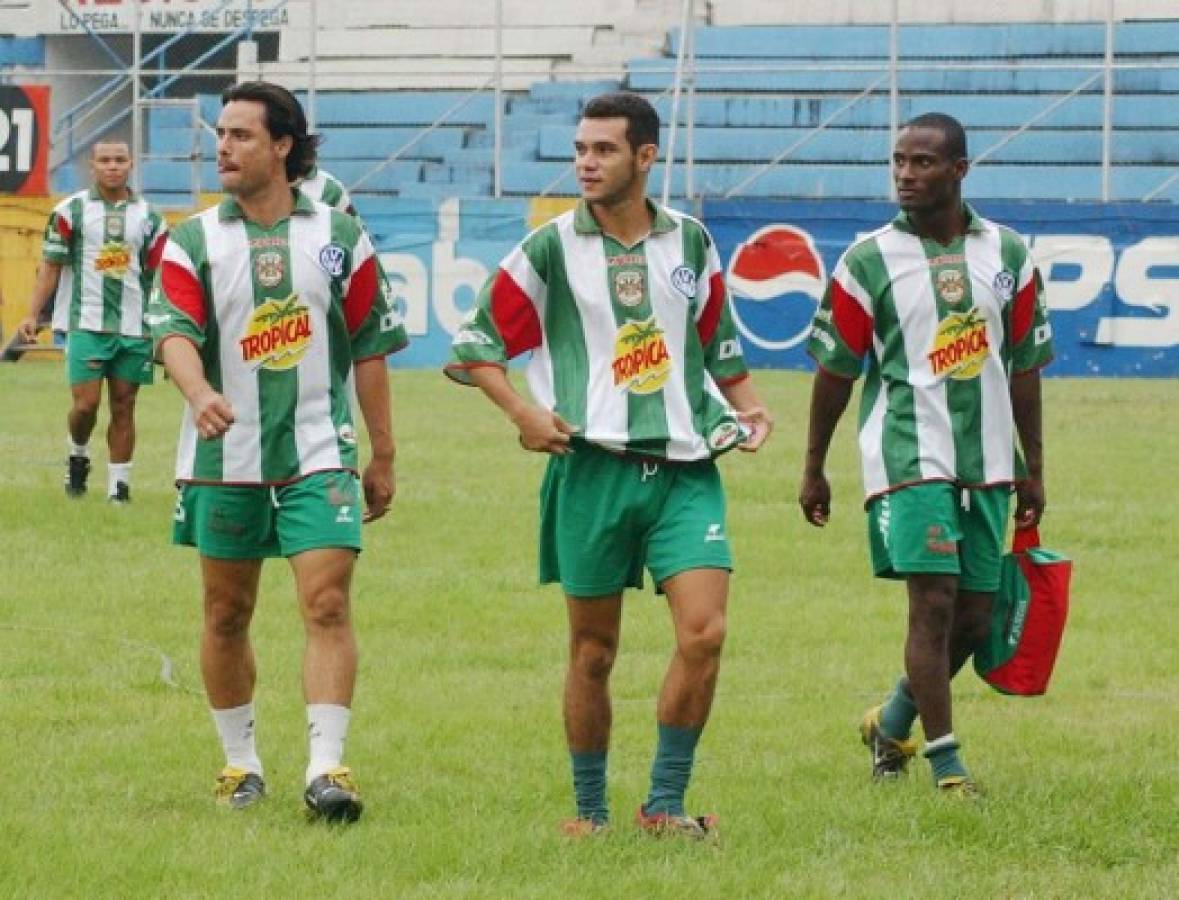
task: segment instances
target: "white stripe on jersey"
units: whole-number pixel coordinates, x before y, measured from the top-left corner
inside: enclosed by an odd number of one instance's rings
[[[1014,427],[1010,411],[1009,384],[1001,353],[1005,324],[1002,320],[1002,300],[995,295],[994,278],[1003,268],[1000,231],[991,225],[977,235],[969,234],[965,242],[965,253],[971,280],[971,293],[975,307],[982,312],[986,321],[987,339],[991,349],[978,376],[981,382],[981,433],[985,483],[991,484],[1010,480],[1013,476]],[[1031,274],[1030,266],[1025,266],[1029,278]]]
[[[618,330],[610,300],[606,262],[602,247],[602,237],[596,234],[589,238],[578,235],[574,227],[574,212],[568,212],[557,219],[558,234],[565,257],[564,261],[568,285],[574,297],[580,318],[587,351],[588,377],[586,404],[586,423],[573,423],[583,427],[593,421],[596,442],[619,450],[625,447],[629,437],[629,421],[627,393],[614,385],[612,367],[608,364],[614,357],[614,339]]]
[[[878,237],[877,242],[888,273],[904,343],[910,383],[913,390],[920,476],[923,480],[952,479],[955,474],[952,468],[955,457],[952,422],[944,383],[933,375],[926,359],[928,348],[934,346],[938,324],[937,307],[925,252],[920,237],[892,228]],[[879,446],[873,452],[881,453]]]
[[[544,326],[547,309],[547,286],[539,276],[520,244],[504,260],[501,267],[527,296],[532,304],[542,331],[542,344],[535,349],[526,369],[526,378],[530,392],[537,403],[550,410],[555,408],[556,400],[552,362]]]
[[[141,281],[143,256],[151,249],[147,244],[150,237],[149,232],[148,208],[145,203],[131,203],[126,206],[124,229],[125,239],[130,249],[130,264],[123,281],[120,309],[120,332],[125,336],[144,337],[143,317],[145,302]]]
[[[342,467],[336,433],[331,414],[331,380],[327,314],[330,303],[330,287],[318,259],[318,250],[331,242],[331,215],[321,208],[315,216],[292,215],[289,224],[289,242],[291,265],[291,282],[295,292],[310,311],[312,337],[296,370],[298,381],[298,401],[295,412],[294,433],[301,472]],[[356,266],[364,261],[358,258],[362,247],[354,257]]]
[[[101,248],[105,222],[105,209],[102,203],[89,202],[83,197],[82,206],[82,223],[73,223],[75,228],[81,227],[81,233],[75,233],[74,241],[81,240],[80,268],[82,281],[78,327],[83,330],[98,331],[103,330],[103,276],[96,270],[96,259]]]
[[[260,401],[256,373],[243,359],[239,344],[240,337],[245,334],[253,312],[253,290],[250,269],[250,253],[245,225],[242,220],[220,221],[218,208],[214,207],[199,216],[205,236],[211,298],[220,335],[219,350],[223,394],[232,405],[235,421],[222,439],[223,468],[222,481],[230,483],[256,483],[262,481],[261,455]]]

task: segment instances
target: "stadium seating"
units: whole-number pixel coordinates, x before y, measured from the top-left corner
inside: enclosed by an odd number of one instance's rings
[[[709,195],[723,194],[761,170],[767,162],[797,144],[785,162],[761,173],[740,193],[745,196],[885,197],[891,114],[885,81],[890,29],[879,24],[697,27],[695,98],[681,103],[680,123],[693,119],[694,189]],[[899,118],[936,110],[959,116],[969,130],[971,155],[987,157],[971,176],[972,196],[1097,200],[1101,194],[1104,26],[1097,23],[987,25],[903,25],[897,30],[901,57]],[[397,150],[399,158],[361,184],[362,206],[389,195],[426,202],[449,196],[490,195],[493,176],[493,98],[489,91],[376,89],[364,91],[320,90],[316,107],[325,167],[350,184]],[[1112,186],[1114,199],[1140,199],[1179,171],[1179,150],[1172,137],[1179,123],[1179,21],[1119,23],[1114,32],[1119,67],[1114,76]],[[620,80],[540,80],[508,94],[503,122],[503,188],[509,196],[574,193],[569,161],[577,117],[586,97],[622,86],[648,95],[667,122],[680,35],[669,32],[663,56],[630,59]],[[345,28],[324,36],[319,47],[335,67],[346,55],[356,67],[397,45],[407,60],[422,63],[481,57],[488,52],[489,33],[439,26],[435,29],[359,32]],[[175,192],[190,182],[191,167],[181,159],[193,141],[181,110],[154,110],[148,131],[150,152],[179,158],[152,162],[147,185],[151,190]],[[573,42],[592,31],[589,13],[563,23],[555,20],[513,30],[506,47],[509,60],[532,59],[547,38]],[[292,42],[280,51],[280,62],[295,63],[308,48]],[[217,97],[201,97],[202,116],[216,118]],[[677,166],[672,191],[683,191],[686,174]],[[207,166],[201,179],[205,189],[216,189]],[[683,160],[687,140],[680,134],[677,158]],[[876,81],[875,92],[847,104]],[[1013,138],[1013,133],[1037,116],[1034,125]],[[202,149],[212,151],[212,137],[205,135]],[[1162,196],[1179,199],[1179,185]]]

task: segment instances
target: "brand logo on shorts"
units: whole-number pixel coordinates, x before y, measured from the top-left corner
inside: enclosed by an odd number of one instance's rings
[[[993,282],[993,289],[996,295],[1001,301],[1006,302],[1010,301],[1013,297],[1015,292],[1015,277],[1010,271],[1002,270],[995,275]]]
[[[957,541],[943,539],[943,529],[941,525],[934,524],[927,527],[926,536],[926,547],[929,552],[941,555],[955,555],[957,551]]]
[[[101,276],[122,279],[129,269],[131,260],[131,247],[125,243],[111,240],[105,243],[96,255],[94,265],[95,269]]]
[[[697,293],[697,275],[691,268],[682,264],[673,270],[670,277],[672,286],[689,300],[695,299]]]
[[[645,282],[643,272],[636,270],[623,270],[615,273],[614,278],[615,293],[620,304],[630,308],[637,307],[642,303],[645,292],[644,288]]]
[[[333,278],[338,278],[343,274],[347,257],[347,252],[344,247],[337,243],[333,242],[324,246],[319,252],[319,261],[324,270]]]
[[[705,542],[716,542],[725,540],[725,536],[722,527],[721,523],[711,523],[708,527],[704,539]]]
[[[259,284],[265,288],[272,288],[278,286],[283,280],[285,272],[283,255],[278,252],[267,251],[258,253],[254,260],[254,269],[255,277]]]
[[[671,370],[671,360],[664,338],[664,333],[653,316],[645,321],[629,321],[617,331],[612,369],[614,385],[635,394],[646,395],[661,390],[669,378]]]
[[[293,294],[284,300],[270,300],[256,307],[247,326],[246,333],[239,341],[243,362],[252,368],[263,368],[271,370],[286,370],[298,365],[304,356],[312,337],[310,312],[307,306],[302,305],[297,295]]]

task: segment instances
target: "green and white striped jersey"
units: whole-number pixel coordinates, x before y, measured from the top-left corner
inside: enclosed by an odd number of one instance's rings
[[[51,211],[44,234],[42,259],[63,266],[55,295],[52,325],[55,331],[81,330],[117,334],[129,337],[147,337],[143,319],[152,278],[159,264],[166,237],[165,220],[142,197],[132,194],[128,200],[108,204],[94,188],[74,193],[64,199]]]
[[[630,248],[603,233],[585,202],[534,231],[505,258],[480,293],[474,310],[456,335],[446,373],[459,382],[470,383],[469,368],[485,365],[500,365],[526,351],[533,351],[525,372],[534,400],[579,428],[578,436],[606,448],[673,460],[696,460],[715,456],[734,447],[745,435],[718,385],[737,382],[748,375],[734,326],[717,250],[705,228],[694,218],[650,204],[654,219],[650,235]]]
[[[299,189],[309,197],[338,210],[353,215],[357,214],[349,195],[342,182],[333,175],[315,166],[311,171],[298,185]]]
[[[869,498],[909,484],[941,480],[967,486],[1006,485],[1022,475],[1008,385],[1011,375],[1045,366],[1052,358],[1051,331],[1043,298],[1042,283],[1024,240],[1015,232],[983,218],[966,206],[967,233],[944,246],[915,234],[905,214],[853,244],[840,259],[817,312],[807,350],[824,370],[842,377],[857,378],[867,357],[867,376],[861,400],[859,434],[865,490]]]
[[[171,338],[189,339],[199,350],[207,380],[233,407],[235,422],[221,439],[199,439],[189,407],[185,409],[176,465],[176,481],[257,485],[286,483],[317,471],[358,468],[357,440],[350,400],[354,361],[386,355],[405,345],[404,330],[380,279],[371,242],[354,219],[296,192],[294,213],[268,229],[250,222],[232,197],[181,224],[170,234],[149,315],[157,348]]]

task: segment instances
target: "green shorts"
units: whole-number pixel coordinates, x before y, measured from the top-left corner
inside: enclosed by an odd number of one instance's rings
[[[959,576],[959,588],[970,591],[992,592],[998,589],[1011,492],[1008,486],[964,489],[947,482],[931,482],[909,486],[872,499],[868,508],[868,527],[871,561],[876,577],[901,578],[915,574],[947,574]]]
[[[136,338],[110,333],[75,330],[68,333],[66,345],[66,364],[68,381],[71,386],[108,377],[142,385],[152,384],[154,376],[151,340],[144,338]]]
[[[173,544],[196,546],[203,556],[227,559],[256,559],[270,557],[289,557],[307,550],[325,548],[348,548],[360,551],[363,506],[357,476],[349,471],[316,472],[288,484],[272,486],[204,484],[180,484],[174,515]]]
[[[716,464],[711,460],[689,463],[643,462],[579,441],[573,453],[551,457],[540,492],[540,583],[560,582],[566,594],[575,597],[594,597],[617,594],[627,587],[642,588],[645,565],[657,587],[674,575],[693,568],[733,569],[725,522],[725,496]]]

